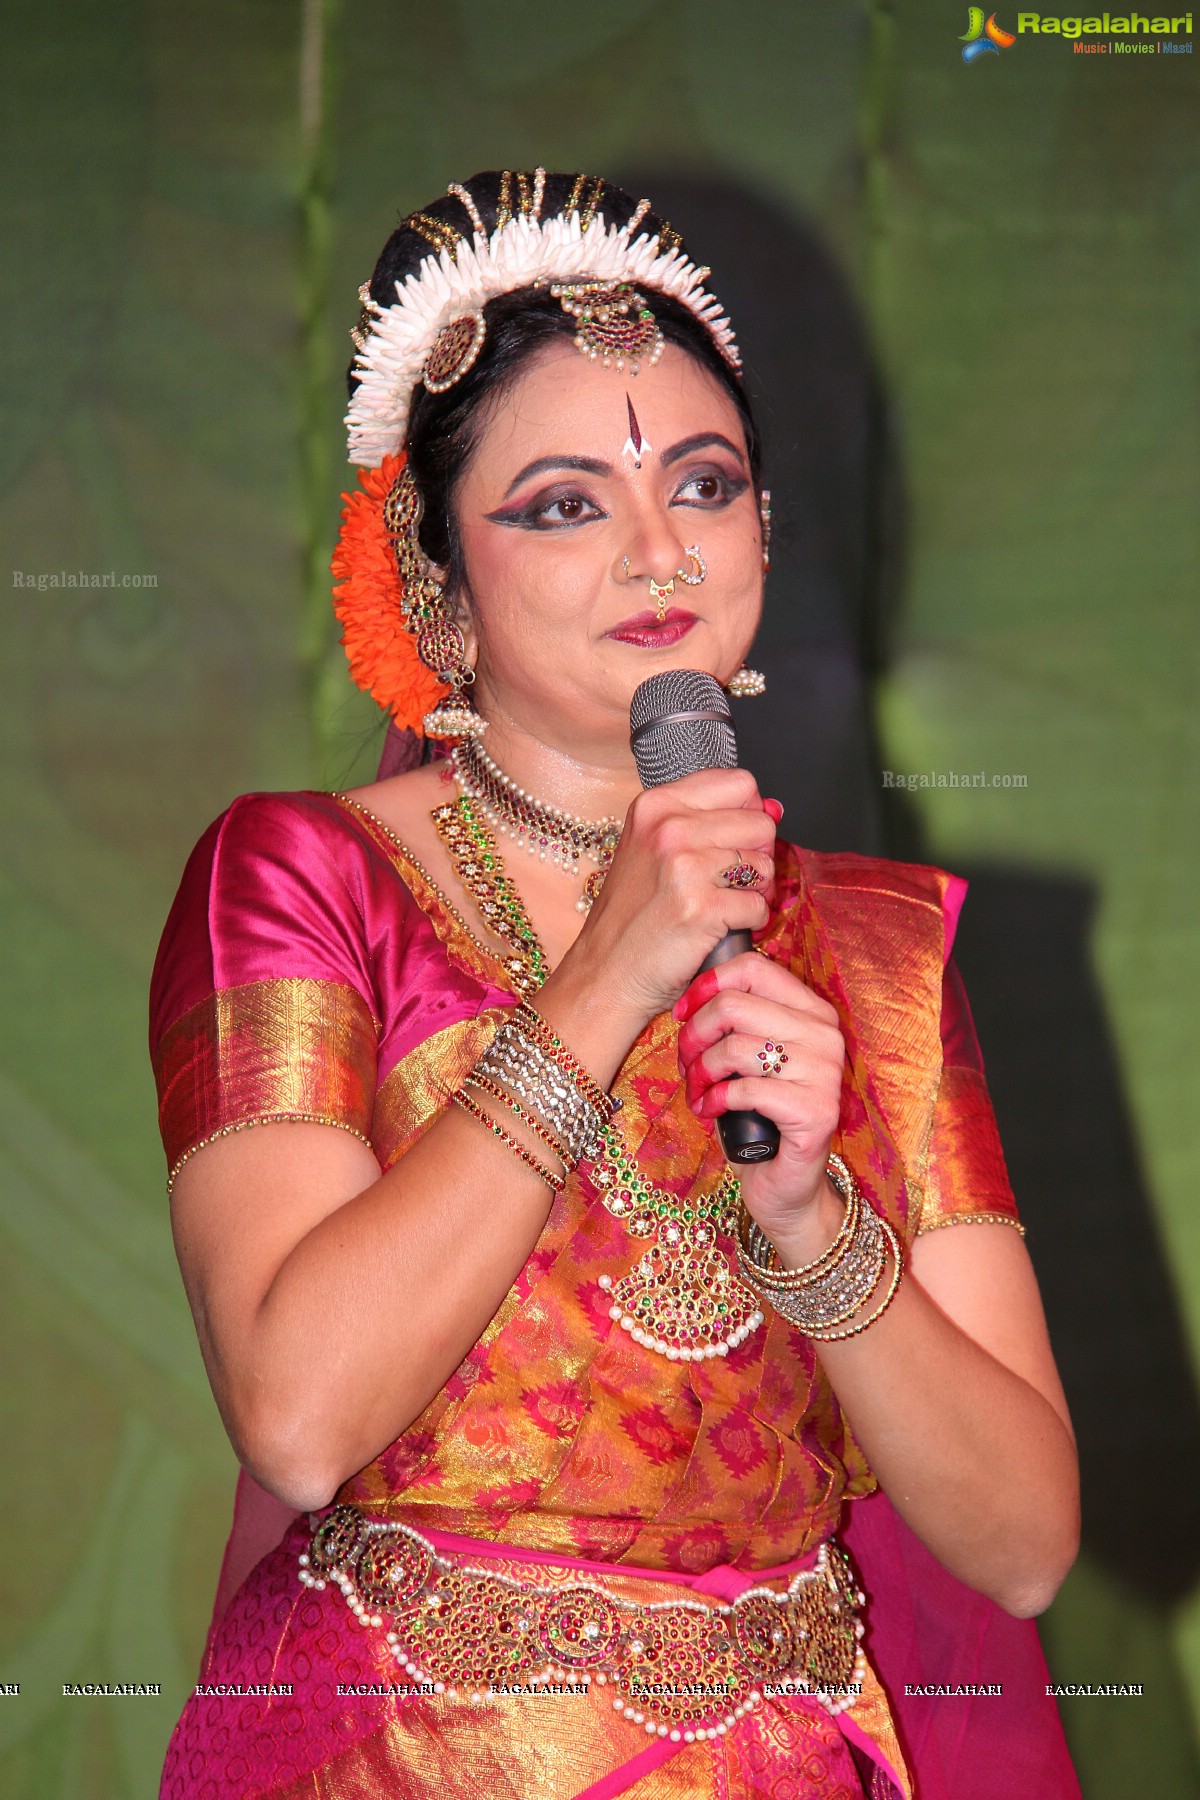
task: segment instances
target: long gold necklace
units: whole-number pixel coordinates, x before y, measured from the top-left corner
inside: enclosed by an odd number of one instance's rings
[[[592,1161],[592,1177],[603,1204],[636,1241],[651,1240],[634,1268],[617,1280],[607,1274],[598,1278],[612,1317],[643,1347],[674,1361],[698,1361],[726,1355],[764,1322],[757,1297],[736,1273],[718,1240],[734,1233],[741,1185],[730,1168],[708,1194],[686,1202],[643,1178],[616,1129],[610,1123],[601,1134],[601,1149]],[[521,995],[537,991],[549,973],[548,958],[516,888],[507,872],[485,818],[468,793],[434,810],[431,819],[457,874],[488,925],[511,949],[503,965]]]

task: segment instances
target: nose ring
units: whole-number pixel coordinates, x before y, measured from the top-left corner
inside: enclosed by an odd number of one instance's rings
[[[648,579],[651,595],[657,603],[656,623],[663,623],[665,619],[668,598],[674,593],[675,583],[675,577],[671,578],[666,584],[658,584],[652,577]]]
[[[653,576],[647,576],[650,593],[657,606],[657,622],[662,623],[665,619],[667,599],[674,594],[677,580],[689,586],[697,586],[706,578],[707,568],[698,545],[685,547],[685,567],[676,570],[673,576],[664,583],[659,583]],[[629,556],[622,558],[622,571],[628,580],[631,566]]]
[[[690,586],[698,585],[705,579],[707,572],[706,565],[700,553],[698,544],[685,548],[685,555],[692,567],[690,572],[682,569],[676,571],[676,578]]]

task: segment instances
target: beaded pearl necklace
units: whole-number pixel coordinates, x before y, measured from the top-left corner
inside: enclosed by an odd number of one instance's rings
[[[641,1346],[672,1361],[699,1361],[727,1354],[764,1323],[756,1294],[734,1271],[718,1243],[719,1235],[733,1236],[740,1192],[738,1178],[728,1168],[710,1192],[687,1202],[645,1180],[611,1122],[601,1132],[599,1152],[591,1159],[593,1179],[602,1203],[636,1241],[651,1240],[635,1267],[622,1278],[598,1277],[611,1316]],[[490,928],[510,947],[503,964],[518,993],[525,997],[539,988],[549,973],[548,958],[476,801],[465,792],[454,802],[436,809],[430,816],[459,876]]]
[[[578,906],[586,912],[597,897],[621,835],[621,821],[610,816],[597,821],[585,819],[537,801],[503,772],[476,738],[469,737],[455,745],[450,758],[460,790],[471,799],[493,827],[533,854],[561,869],[568,876],[576,875],[581,856],[598,864],[597,870],[588,876]]]

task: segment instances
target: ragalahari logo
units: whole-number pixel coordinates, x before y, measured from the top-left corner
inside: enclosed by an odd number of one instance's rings
[[[1001,49],[1007,49],[1015,43],[1015,36],[998,26],[994,12],[985,17],[982,7],[971,5],[968,9],[969,29],[960,40],[963,44],[962,59],[969,64],[984,54],[998,54]]]

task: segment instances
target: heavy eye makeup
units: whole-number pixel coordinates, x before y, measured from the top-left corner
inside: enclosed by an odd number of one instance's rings
[[[485,515],[488,520],[499,525],[531,530],[562,530],[607,517],[603,510],[574,484],[541,491],[526,501],[504,506]]]
[[[541,491],[525,501],[501,507],[484,515],[489,521],[504,526],[537,531],[548,531],[568,529],[609,517],[599,504],[574,484]],[[670,503],[717,511],[747,491],[749,483],[747,476],[710,464],[691,471],[678,482]]]
[[[750,485],[748,478],[740,472],[733,473],[714,463],[689,472],[680,482],[673,498],[673,503],[717,511],[742,495]],[[686,498],[690,491],[692,498]]]

